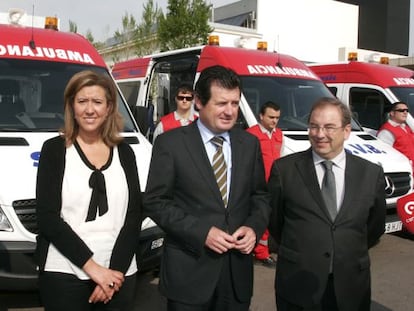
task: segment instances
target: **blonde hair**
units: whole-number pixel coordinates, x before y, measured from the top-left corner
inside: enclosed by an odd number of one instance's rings
[[[62,131],[68,146],[74,142],[79,132],[79,126],[75,119],[73,105],[74,107],[75,96],[82,88],[90,86],[99,86],[104,89],[107,102],[109,109],[107,117],[101,127],[101,137],[105,144],[111,147],[118,144],[124,138],[119,134],[123,129],[123,120],[121,115],[118,110],[117,96],[117,92],[115,84],[107,75],[101,74],[90,70],[86,70],[76,73],[69,81],[64,92],[64,125]]]

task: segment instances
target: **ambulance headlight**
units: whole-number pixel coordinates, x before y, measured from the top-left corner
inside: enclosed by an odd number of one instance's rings
[[[5,231],[9,232],[13,231],[12,227],[7,217],[1,208],[0,206],[0,231]]]

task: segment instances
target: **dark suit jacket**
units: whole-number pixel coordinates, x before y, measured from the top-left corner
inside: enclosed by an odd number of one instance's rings
[[[318,182],[311,149],[276,160],[273,166],[269,183],[269,190],[272,195],[272,205],[273,209],[270,220],[270,232],[279,244],[276,279],[277,294],[293,303],[304,307],[319,303],[327,282],[331,259],[333,255],[333,269],[335,289],[340,310],[356,311],[370,303],[370,263],[368,248],[374,245],[384,232],[386,203],[384,190],[385,185],[382,167],[350,154],[346,154],[345,193],[342,205],[334,222],[330,218],[324,203]]]
[[[224,256],[217,254],[205,247],[206,236],[211,227],[215,226],[232,234],[238,228],[243,225],[251,227],[259,239],[266,228],[270,211],[269,200],[265,182],[262,158],[258,141],[255,137],[239,129],[230,130],[232,161],[231,189],[227,209],[225,208],[197,125],[193,124],[175,129],[160,135],[155,141],[144,203],[145,214],[149,216],[165,231],[166,235],[160,275],[160,290],[168,299],[191,304],[199,304],[207,302],[211,297],[219,277]],[[247,301],[252,297],[253,276],[252,255],[244,255],[237,251],[230,251],[231,267],[236,294],[240,300]]]
[[[62,186],[64,174],[66,149],[64,139],[59,136],[47,140],[42,147],[38,170],[36,195],[37,201],[37,219],[40,233],[37,237],[37,245],[35,257],[41,271],[43,270],[47,257],[49,243],[53,243],[60,252],[81,269],[93,253],[84,242],[60,216]],[[122,141],[118,146],[119,157],[126,176],[129,190],[129,202],[124,224],[118,236],[113,249],[110,262],[110,268],[125,273],[129,267],[134,254],[138,251],[138,245],[141,223],[142,201],[135,156],[130,146]]]

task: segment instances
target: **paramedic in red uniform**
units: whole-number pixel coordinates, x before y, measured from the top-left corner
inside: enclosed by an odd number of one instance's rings
[[[261,108],[259,116],[260,119],[258,124],[247,129],[248,132],[254,135],[259,139],[264,163],[266,180],[268,180],[273,162],[280,157],[283,144],[283,135],[281,130],[276,127],[280,118],[281,111],[278,104],[268,101]],[[268,230],[266,230],[254,250],[255,259],[264,265],[270,267],[276,267],[276,261],[270,254],[268,242],[269,234]]]
[[[407,104],[403,102],[394,103],[390,112],[389,113],[389,120],[381,126],[377,134],[378,138],[390,145],[405,155],[410,161],[412,165],[414,171],[414,133],[407,124],[406,122],[409,111]]]
[[[193,122],[198,116],[194,113],[193,105],[193,101],[194,95],[192,87],[188,85],[183,84],[178,88],[176,93],[175,100],[177,108],[176,110],[162,117],[161,117],[160,121],[155,129],[153,136],[153,141],[155,141],[156,137],[162,133],[167,131],[178,127],[187,125]]]

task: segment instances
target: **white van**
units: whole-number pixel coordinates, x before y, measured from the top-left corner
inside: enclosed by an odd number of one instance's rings
[[[112,73],[127,100],[130,107],[144,132],[150,137],[160,117],[175,109],[174,93],[180,83],[194,84],[203,69],[213,65],[220,65],[231,68],[242,78],[242,91],[238,126],[245,128],[256,124],[261,105],[267,101],[277,102],[281,107],[281,118],[278,125],[283,131],[285,138],[285,152],[292,153],[309,148],[307,121],[311,106],[321,96],[333,96],[321,80],[304,64],[291,56],[259,50],[254,50],[209,45],[199,47],[183,49],[161,53],[117,63],[113,67]],[[345,146],[347,151],[380,165],[384,168],[387,184],[387,199],[388,211],[386,233],[401,230],[402,224],[398,219],[395,207],[396,199],[412,191],[411,165],[406,157],[375,137],[364,132],[354,120],[351,135]]]
[[[65,33],[50,29],[43,29],[12,25],[0,25],[0,290],[27,290],[37,288],[37,268],[33,260],[36,234],[38,230],[36,220],[36,204],[35,193],[38,162],[42,145],[45,140],[58,135],[58,131],[63,124],[63,93],[68,80],[77,72],[88,69],[110,75],[102,58],[91,44],[82,36],[72,33]],[[140,132],[120,92],[118,92],[119,109],[125,120],[125,125],[123,135],[135,152],[139,174],[141,189],[145,189],[152,149],[152,145]],[[143,259],[141,269],[149,269],[158,265],[163,237],[163,232],[147,217],[142,223],[141,246]]]
[[[400,101],[406,102],[411,112],[408,116],[407,123],[414,131],[414,120],[411,113],[414,111],[414,71],[406,68],[394,66],[382,63],[372,63],[353,60],[343,62],[310,64],[309,66],[327,85],[333,94],[339,98],[346,104],[350,106],[356,118],[363,127],[369,132],[375,135],[377,131],[383,123],[387,121],[387,113],[393,103]]]

